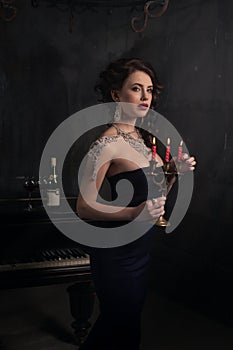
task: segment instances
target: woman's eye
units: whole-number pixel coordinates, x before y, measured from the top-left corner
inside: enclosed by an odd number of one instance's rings
[[[153,92],[153,88],[149,88],[148,90],[147,88],[147,92],[152,93]]]
[[[139,87],[133,87],[132,90],[137,92],[138,91],[140,90]]]

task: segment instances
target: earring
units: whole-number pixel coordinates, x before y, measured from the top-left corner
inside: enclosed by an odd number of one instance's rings
[[[116,104],[116,107],[113,119],[115,123],[116,122],[119,122],[121,119],[121,109],[119,104]]]

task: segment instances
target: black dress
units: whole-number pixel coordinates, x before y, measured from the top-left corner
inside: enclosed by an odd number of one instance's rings
[[[86,250],[90,255],[92,276],[99,302],[100,310],[100,314],[89,335],[86,341],[80,348],[80,350],[139,350],[141,335],[141,315],[147,290],[148,280],[148,272],[150,256],[151,240],[157,228],[154,226],[142,236],[133,242],[119,247],[111,248],[87,248]],[[128,179],[134,187],[134,194],[132,199],[128,206],[136,206],[148,199],[148,182],[142,170],[139,169],[131,171],[124,172],[115,175],[108,178],[111,188],[113,200],[117,196],[116,191],[116,185],[119,180],[124,179]],[[104,222],[96,224],[107,227],[112,227],[125,224],[125,222]]]

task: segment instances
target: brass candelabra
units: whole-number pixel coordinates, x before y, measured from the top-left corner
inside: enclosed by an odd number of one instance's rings
[[[162,167],[158,166],[158,162],[155,160],[151,160],[149,170],[147,174],[151,179],[152,184],[156,186],[155,188],[150,188],[150,191],[156,193],[157,196],[166,196],[168,192],[168,189],[169,179],[174,176],[178,174],[178,172],[175,165],[173,161],[165,162],[163,166]],[[162,214],[157,220],[154,224],[161,227],[165,227],[170,225],[169,221],[166,220]]]

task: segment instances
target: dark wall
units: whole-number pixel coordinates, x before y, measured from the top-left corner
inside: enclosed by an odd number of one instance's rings
[[[30,1],[17,2],[18,12],[14,21],[7,23],[0,20],[0,138],[1,160],[0,191],[2,197],[25,196],[21,181],[15,177],[24,175],[37,176],[41,153],[50,134],[65,119],[77,111],[97,103],[93,88],[99,72],[110,60],[126,55],[132,55],[144,58],[152,63],[165,87],[157,110],[172,122],[182,136],[190,151],[197,159],[197,165],[193,198],[188,213],[181,224],[171,236],[158,235],[155,239],[153,262],[156,289],[162,288],[174,295],[184,297],[188,295],[206,297],[206,303],[211,290],[211,301],[221,300],[223,287],[231,295],[233,276],[232,240],[233,188],[232,146],[233,112],[232,92],[233,84],[233,24],[231,16],[233,9],[232,0],[189,0],[171,1],[165,15],[155,20],[149,20],[146,30],[141,34],[132,32],[129,22],[132,15],[127,9],[88,11],[74,15],[73,33],[68,32],[68,14],[42,4],[36,9],[31,7]]]

